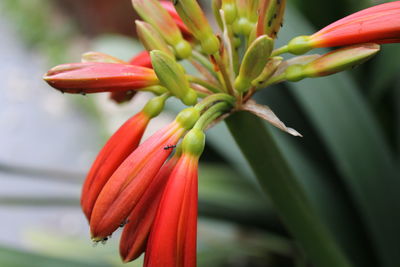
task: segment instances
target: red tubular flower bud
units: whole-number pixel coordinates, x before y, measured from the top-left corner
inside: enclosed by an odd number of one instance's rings
[[[169,177],[179,158],[176,153],[160,170],[155,177],[139,202],[132,211],[128,218],[121,237],[120,244],[120,254],[124,262],[132,261],[140,256],[144,252],[149,234],[155,218],[160,200]]]
[[[121,163],[127,158],[129,154],[136,149],[151,117],[143,111],[138,113],[123,124],[111,137],[107,142],[98,155],[91,168],[87,176],[82,189],[81,205],[84,213],[88,220],[90,220],[93,207],[100,192],[108,180]]]
[[[65,64],[57,66],[48,71],[43,77],[49,85],[63,92],[72,93],[90,93],[114,91],[139,90],[142,88],[158,84],[158,80],[153,70],[152,69],[126,64],[91,62],[86,62],[84,63],[79,63]]]
[[[189,108],[182,111],[173,122],[157,132],[143,143],[134,151],[125,160],[116,170],[105,185],[99,195],[94,206],[90,220],[90,226],[93,240],[99,241],[112,234],[127,217],[137,204],[163,164],[173,150],[164,148],[177,143],[185,131],[191,128],[197,120],[199,116],[199,112],[193,108]]]
[[[289,52],[296,54],[302,54],[314,48],[323,47],[329,47],[344,46],[362,43],[375,43],[379,44],[400,42],[400,0],[371,7],[348,16],[337,21],[329,25],[310,36],[299,36],[290,41],[288,45]]]
[[[171,266],[182,267],[196,267],[197,210],[198,192],[198,156],[188,153],[184,153],[179,160],[176,166],[170,176],[161,200],[155,220],[151,231],[146,249],[144,266],[151,267]]]

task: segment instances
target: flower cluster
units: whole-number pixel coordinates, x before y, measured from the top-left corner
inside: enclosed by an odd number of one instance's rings
[[[298,132],[282,123],[269,107],[257,104],[251,98],[257,91],[275,83],[329,75],[345,70],[365,61],[378,52],[380,44],[400,41],[400,1],[375,6],[344,18],[309,36],[296,37],[286,45],[274,50],[274,41],[282,24],[286,0],[213,0],[212,4],[215,16],[221,30],[220,34],[215,34],[196,0],[177,0],[172,2],[152,0],[132,0],[133,7],[144,21],[136,21],[138,35],[146,50],[127,62],[99,52],[90,52],[82,55],[82,62],[56,66],[45,74],[44,79],[53,87],[63,92],[86,94],[90,93],[109,92],[112,99],[119,103],[132,99],[137,91],[147,91],[156,95],[142,109],[119,128],[100,151],[87,176],[82,191],[81,205],[84,213],[89,222],[92,239],[97,242],[106,240],[118,227],[124,227],[120,243],[120,254],[125,262],[132,261],[145,252],[145,266],[196,266],[197,199],[197,183],[198,161],[205,144],[205,130],[234,112],[241,111],[251,112],[292,135],[301,136]],[[150,120],[162,113],[166,100],[170,97],[175,97],[189,107],[181,111],[173,121],[140,144],[142,136]],[[324,55],[306,55],[285,60],[278,55],[284,53],[303,54],[314,48],[343,46]],[[180,63],[184,60],[189,60],[198,71],[198,76],[188,75]]]

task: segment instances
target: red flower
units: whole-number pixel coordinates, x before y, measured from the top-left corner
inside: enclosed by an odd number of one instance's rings
[[[80,63],[65,64],[54,67],[45,74],[43,78],[53,87],[67,93],[91,93],[113,91],[120,91],[135,90],[158,84],[158,80],[153,70],[152,69],[126,64],[91,62],[86,62]]]
[[[89,221],[90,219],[93,207],[98,196],[103,187],[120,164],[136,149],[145,130],[151,118],[143,111],[138,113],[123,124],[112,136],[107,142],[98,155],[91,168],[88,174],[82,189],[81,205],[84,213]]]
[[[139,202],[132,211],[128,218],[121,237],[120,244],[120,254],[124,262],[132,261],[141,255],[144,251],[146,247],[147,241],[157,210],[163,191],[170,175],[179,158],[176,153],[160,170],[149,186],[148,188]]]
[[[197,222],[198,178],[197,174],[198,166],[198,157],[188,153],[184,153],[179,160],[176,166],[171,174],[160,203],[159,209],[150,234],[145,255],[145,266],[154,267],[168,266],[183,267],[181,266],[189,267],[196,266],[196,252]]]
[[[316,47],[329,47],[349,45],[353,44],[370,42],[377,43],[385,43],[400,42],[400,1],[396,1],[375,6],[366,9],[355,13],[339,20],[327,26],[311,36],[311,42]]]
[[[187,108],[179,113],[177,117],[173,122],[157,132],[143,143],[134,151],[128,156],[116,170],[105,185],[99,195],[93,209],[90,220],[90,226],[93,240],[101,240],[112,234],[126,219],[149,186],[161,167],[172,151],[172,149],[166,149],[167,146],[175,145],[179,140],[186,130],[190,129],[197,120],[199,116],[199,111],[194,108]]]

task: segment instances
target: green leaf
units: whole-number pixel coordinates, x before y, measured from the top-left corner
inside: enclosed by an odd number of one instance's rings
[[[0,247],[0,266],[13,267],[23,267],[27,266],[34,267],[55,267],[53,266],[62,267],[72,267],[70,266],[79,267],[92,267],[111,266],[109,265],[96,263],[87,263],[79,261],[63,259],[54,257],[50,257],[35,253],[32,253],[11,248],[4,247]]]
[[[397,196],[400,189],[400,184],[392,156],[377,123],[355,84],[346,74],[341,74],[322,79],[306,80],[302,82],[291,84],[293,94],[303,108],[318,131],[330,152],[339,170],[344,177],[343,181],[347,187],[368,228],[372,245],[377,251],[381,266],[395,266],[398,262],[398,236],[400,236],[400,214],[391,212],[395,210],[400,210],[400,202]],[[298,34],[307,34],[312,32],[312,28],[296,13],[289,8],[287,15],[287,24],[291,26],[286,28],[281,37],[287,40]]]
[[[253,116],[247,113],[240,112],[233,115],[226,120],[231,133],[245,156],[257,177],[262,189],[268,194],[282,219],[292,234],[305,251],[308,256],[316,266],[333,267],[351,266],[324,225],[321,222],[304,191],[304,190],[298,182],[273,138],[260,119]]]

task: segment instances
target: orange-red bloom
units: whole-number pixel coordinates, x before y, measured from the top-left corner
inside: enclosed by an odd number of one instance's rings
[[[126,219],[132,210],[137,204],[163,164],[172,151],[171,149],[163,149],[169,145],[175,145],[181,137],[185,130],[176,120],[159,131],[144,142],[132,153],[125,160],[117,169],[103,188],[94,206],[90,221],[90,225],[92,236],[94,240],[100,240],[112,234]]]
[[[353,44],[370,42],[377,43],[385,43],[400,42],[400,1],[396,1],[375,6],[366,9],[355,13],[339,20],[327,26],[311,36],[311,42],[316,47],[329,47],[349,45]]]
[[[151,118],[145,112],[141,111],[124,123],[112,136],[107,142],[98,155],[91,168],[87,176],[84,184],[82,190],[81,205],[84,213],[89,221],[90,219],[93,207],[98,196],[103,187],[114,172],[123,161],[127,158],[130,153],[136,149],[145,130]]]
[[[178,154],[175,154],[159,171],[138,203],[132,211],[128,218],[121,237],[120,244],[120,254],[124,262],[128,262],[133,260],[140,256],[144,251],[146,247],[147,241],[157,210],[162,194],[169,177],[179,158]]]
[[[158,84],[158,80],[153,70],[152,69],[128,64],[107,63],[95,62],[86,62],[82,63],[76,63],[59,65],[49,70],[43,77],[51,86],[63,92],[72,93],[91,93],[113,91],[118,91],[137,90],[146,87]]]
[[[197,210],[198,188],[197,184],[198,180],[197,172],[198,166],[198,157],[188,153],[184,153],[179,160],[176,166],[171,174],[161,200],[157,214],[149,238],[145,255],[145,266],[152,267],[172,266],[179,267],[192,267],[196,266],[196,247],[197,225]]]

